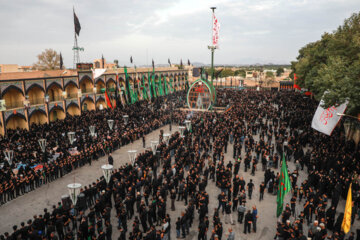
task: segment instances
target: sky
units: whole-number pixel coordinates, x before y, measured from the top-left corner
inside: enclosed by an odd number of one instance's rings
[[[212,17],[210,7],[217,7],[215,13],[220,24],[219,48],[215,52],[215,64],[250,64],[261,63],[288,64],[296,59],[299,49],[308,43],[319,40],[324,32],[332,32],[347,18],[360,10],[360,0],[196,0],[0,0],[0,64],[8,64],[31,65],[37,61],[37,55],[49,47],[62,53],[65,66],[71,68],[73,64],[74,24],[73,19],[73,6],[80,21],[81,31],[78,40],[79,46],[85,49],[80,54],[81,62],[91,62],[104,56],[107,62],[112,62],[117,59],[120,65],[130,66],[130,55],[137,66],[150,64],[153,58],[156,64],[167,64],[168,58],[174,63],[179,63],[181,58],[185,64],[189,58],[191,62],[210,64],[211,58],[207,46],[211,44],[211,31]]]

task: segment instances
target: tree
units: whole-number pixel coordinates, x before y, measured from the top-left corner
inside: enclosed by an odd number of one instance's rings
[[[332,33],[327,33],[323,34],[320,40],[309,44],[299,50],[299,55],[296,62],[293,62],[291,67],[293,72],[297,74],[297,84],[308,89],[315,94],[315,98],[319,100],[323,97],[325,91],[329,91],[324,97],[325,107],[338,105],[349,99],[349,104],[347,110],[349,114],[356,114],[360,112],[360,87],[359,83],[360,79],[360,17],[360,13],[356,13],[349,18],[345,20],[343,25],[338,27],[338,29]]]
[[[37,56],[38,60],[38,62],[32,65],[34,69],[43,70],[51,70],[60,69],[60,56],[55,50],[51,49],[45,49],[42,53]]]
[[[279,67],[276,72],[276,76],[279,77],[284,73],[284,69],[285,68]]]
[[[274,78],[274,73],[270,71],[267,71],[265,75],[266,78]]]
[[[234,70],[233,72],[230,68],[226,68],[220,73],[220,77],[222,78],[225,77],[234,76]]]
[[[244,77],[246,76],[246,73],[244,69],[238,69],[240,70],[236,70],[234,73],[235,76],[239,76]]]

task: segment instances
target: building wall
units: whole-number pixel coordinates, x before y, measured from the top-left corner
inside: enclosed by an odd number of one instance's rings
[[[0,73],[14,72],[18,72],[18,65],[16,64],[0,64]]]
[[[5,127],[9,129],[22,128],[27,129],[33,123],[39,124],[64,119],[67,114],[72,115],[79,115],[85,110],[84,103],[87,111],[99,109],[101,103],[103,108],[107,108],[106,102],[103,98],[104,93],[99,90],[102,88],[107,88],[113,90],[117,87],[113,80],[119,79],[120,84],[126,93],[125,75],[123,69],[109,70],[101,77],[103,79],[95,84],[91,72],[76,71],[72,70],[62,71],[58,70],[50,71],[24,72],[8,73],[0,73],[0,99],[5,100],[6,111],[0,113],[0,134],[6,134]],[[156,80],[165,77],[170,84],[170,77],[176,85],[175,90],[185,89],[185,78],[189,73],[189,69],[180,70],[172,68],[160,68],[155,71]],[[142,69],[128,69],[128,78],[141,80],[144,75],[146,86],[148,82],[148,74],[153,69],[146,68]],[[96,86],[97,90],[94,94],[94,86]],[[23,105],[28,101],[30,105]],[[80,84],[80,79],[84,79]],[[16,115],[12,114],[16,111]],[[5,123],[7,119],[7,126]]]

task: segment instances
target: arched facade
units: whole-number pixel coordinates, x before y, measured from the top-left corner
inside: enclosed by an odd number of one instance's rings
[[[71,82],[65,86],[66,98],[68,99],[77,98],[78,96],[78,89],[76,85],[74,84],[76,83]]]
[[[52,121],[61,120],[65,118],[67,114],[72,115],[79,115],[84,111],[96,110],[100,109],[100,104],[104,108],[108,108],[104,96],[104,91],[107,90],[110,95],[115,96],[117,81],[119,81],[120,100],[123,105],[128,103],[127,89],[125,79],[125,73],[121,72],[116,72],[110,69],[97,79],[93,79],[91,71],[81,71],[68,69],[67,71],[51,71],[51,73],[39,71],[35,73],[14,73],[10,80],[2,79],[0,82],[0,99],[5,100],[5,104],[0,121],[0,134],[4,134],[7,128],[23,128],[27,129],[33,124],[42,124]],[[155,93],[154,97],[160,95],[160,80],[163,94],[168,94],[180,88],[179,79],[180,75],[187,75],[186,70],[172,69],[155,70],[154,74],[147,69],[134,71],[134,69],[128,68],[128,75],[129,85],[138,100],[150,99],[151,95],[150,90],[149,79]],[[24,103],[29,103],[29,105],[24,106]],[[94,85],[96,89],[94,92]]]
[[[29,125],[31,126],[33,124],[43,124],[47,123],[48,119],[46,113],[46,112],[40,110],[36,110],[30,115],[29,116]]]
[[[83,108],[81,108],[83,112],[86,111],[96,110],[95,109],[95,105],[93,99],[89,98],[85,98],[82,102],[81,107]]]
[[[6,126],[9,129],[18,129],[16,128],[24,129],[28,129],[27,122],[25,116],[21,114],[13,114],[7,119]]]
[[[4,99],[6,104],[6,108],[9,109],[13,109],[17,108],[24,107],[24,102],[25,98],[22,91],[19,88],[15,87],[10,87],[6,89],[8,90],[7,91],[2,93],[2,99]]]
[[[72,116],[77,116],[81,115],[81,112],[79,106],[75,104],[70,104],[67,108],[67,114],[68,114]]]
[[[49,97],[49,102],[59,101],[63,100],[63,94],[62,87],[56,83],[52,83],[47,90],[47,93]]]
[[[63,120],[65,118],[65,114],[64,110],[60,107],[54,107],[49,113],[49,118],[50,122],[52,122],[58,120]]]
[[[27,91],[27,96],[31,106],[32,105],[44,104],[44,99],[45,95],[44,90],[43,88],[36,84],[37,85],[32,85]]]
[[[83,77],[80,82],[80,88],[82,93],[92,93],[93,91],[94,85],[92,80],[87,75]]]

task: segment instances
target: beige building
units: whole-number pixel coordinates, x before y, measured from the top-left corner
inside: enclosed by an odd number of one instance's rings
[[[127,90],[126,86],[124,69],[109,69],[102,75],[94,79],[91,71],[65,70],[52,70],[46,71],[24,72],[0,73],[0,134],[5,134],[7,129],[14,129],[18,128],[29,129],[32,124],[41,124],[63,119],[68,115],[79,115],[87,111],[96,110],[107,107],[105,100],[105,90],[110,95],[114,97],[117,83],[119,84],[119,91],[120,99],[125,105],[125,100],[124,96]],[[148,77],[153,78],[156,84],[154,91],[159,94],[158,89],[160,81],[166,86],[169,92],[184,90],[188,84],[189,74],[189,70],[183,70],[175,68],[156,68],[153,76],[152,73],[152,68],[140,68],[136,70],[131,68],[128,71],[128,77],[131,87],[138,96],[138,99],[144,99],[146,90],[149,97]]]

